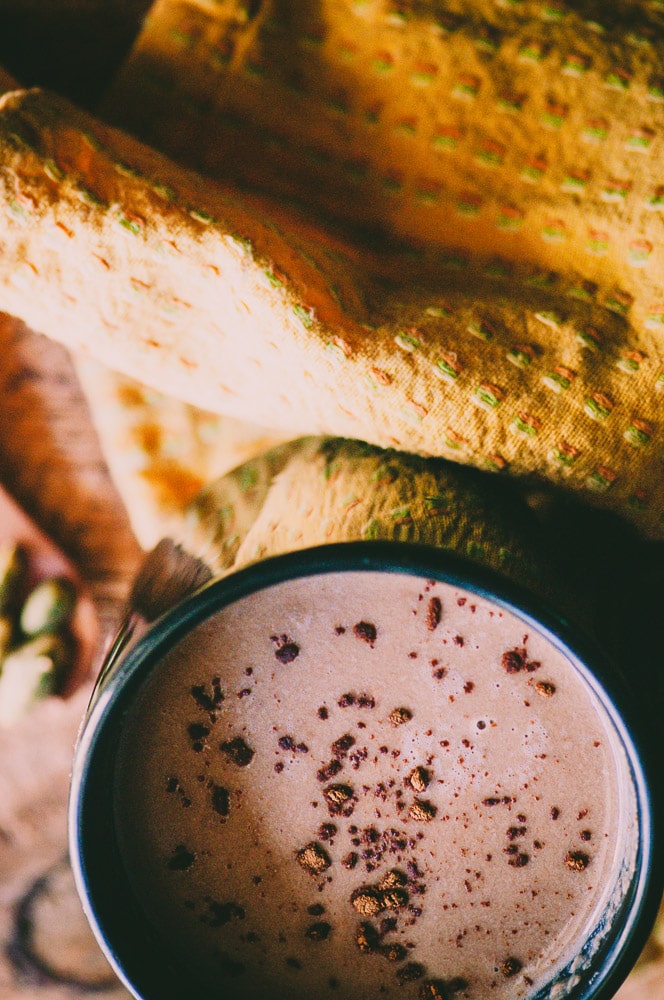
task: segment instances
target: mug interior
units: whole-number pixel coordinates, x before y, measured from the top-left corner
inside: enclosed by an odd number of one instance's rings
[[[564,654],[592,692],[619,747],[618,777],[622,835],[621,861],[604,895],[603,907],[572,960],[532,997],[539,999],[605,1000],[612,996],[636,960],[655,915],[661,890],[661,874],[654,849],[658,799],[650,771],[650,755],[633,695],[621,679],[620,665],[613,664],[594,641],[576,631],[568,622],[510,582],[463,559],[422,546],[388,542],[353,542],[327,545],[265,560],[212,582],[162,617],[133,647],[99,693],[81,734],[73,768],[70,808],[70,846],[72,865],[88,919],[110,963],[130,991],[141,1000],[167,1000],[208,995],[193,984],[191,972],[168,947],[147,916],[132,887],[117,835],[114,795],[118,757],[123,729],[137,698],[166,656],[195,628],[248,596],[287,581],[330,573],[369,572],[408,574],[457,586],[506,610]]]

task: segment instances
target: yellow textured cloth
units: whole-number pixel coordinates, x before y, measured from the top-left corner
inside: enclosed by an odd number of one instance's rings
[[[591,5],[530,2],[467,2],[456,7],[380,2],[178,3],[161,0],[103,112],[200,174],[193,174],[59,102],[32,93],[5,98],[0,120],[4,135],[1,199],[6,213],[0,281],[0,307],[20,312],[35,326],[154,386],[203,407],[287,430],[338,434],[546,480],[622,512],[653,538],[664,535],[662,444],[664,300],[660,294],[662,189],[658,179],[664,109],[662,12],[655,2],[624,4],[591,16]],[[360,225],[362,236],[337,236],[337,223]],[[224,180],[224,188],[202,180],[202,172]],[[258,196],[239,189],[247,183],[266,192]]]

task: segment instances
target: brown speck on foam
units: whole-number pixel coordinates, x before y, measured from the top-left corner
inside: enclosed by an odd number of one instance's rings
[[[353,632],[356,637],[373,647],[377,637],[377,631],[376,626],[372,623],[364,621],[359,621],[353,627]]]
[[[421,984],[418,993],[418,1000],[447,1000],[449,993],[447,988],[447,984],[440,980],[431,980]]]
[[[569,851],[566,855],[564,860],[567,867],[573,871],[582,871],[586,869],[590,862],[590,858],[586,853],[579,851]]]
[[[398,707],[391,711],[388,717],[391,724],[395,726],[403,725],[412,719],[412,713],[409,709],[402,707]]]
[[[333,742],[331,748],[332,756],[338,760],[342,760],[346,756],[348,751],[355,745],[356,739],[350,734],[345,734]]]
[[[429,631],[435,631],[441,621],[442,615],[442,603],[439,597],[434,596],[430,598],[427,608],[426,619],[426,626]]]
[[[213,810],[223,817],[228,817],[230,810],[230,796],[228,791],[225,787],[214,785],[212,789],[211,797]]]
[[[518,846],[514,844],[511,844],[503,850],[504,854],[508,855],[508,864],[512,867],[520,868],[526,866],[530,860],[529,854],[519,850]]]
[[[515,648],[502,653],[501,664],[504,671],[509,674],[521,672],[525,667],[527,660],[527,656],[525,648]]]
[[[204,684],[194,685],[190,688],[190,693],[198,707],[209,713],[213,716],[219,708],[224,699],[224,694],[221,689],[221,681],[220,677],[214,677],[211,682],[210,688],[208,690]]]
[[[167,863],[167,867],[173,871],[188,871],[194,865],[196,858],[195,854],[186,848],[184,844],[178,844],[175,848],[171,857]]]
[[[560,810],[557,806],[552,806],[550,810],[550,818],[555,821],[559,818],[560,814]]]
[[[396,887],[402,887],[406,885],[408,881],[408,877],[402,872],[397,869],[392,869],[383,875],[378,884],[379,889],[384,890],[392,889]]]
[[[351,903],[358,913],[364,916],[376,916],[384,907],[380,892],[370,886],[362,886],[352,892],[350,899]]]
[[[319,874],[328,869],[331,865],[331,860],[327,852],[320,843],[313,841],[306,845],[297,852],[296,858],[301,867],[312,874]]]
[[[381,946],[379,950],[380,955],[392,962],[402,962],[407,956],[407,949],[402,945],[398,943],[392,943]]]
[[[207,900],[207,912],[201,916],[201,922],[206,924],[211,927],[221,927],[235,919],[243,920],[245,917],[245,911],[242,906],[234,902],[230,902],[220,903],[209,898]]]
[[[288,642],[283,645],[278,647],[275,651],[275,656],[280,663],[284,665],[289,664],[295,660],[299,654],[300,648],[298,644],[294,642]]]
[[[319,719],[323,720],[327,720],[329,716],[328,708],[324,706],[320,706],[317,711],[317,715]]]
[[[371,953],[376,951],[379,945],[379,935],[375,928],[369,922],[364,922],[359,925],[355,937],[356,944],[360,951],[365,954]]]
[[[330,785],[323,791],[323,795],[326,801],[330,815],[342,815],[346,817],[351,815],[357,800],[352,787],[342,784]]]
[[[436,808],[431,802],[423,800],[416,800],[410,807],[408,811],[409,818],[415,821],[422,822],[429,822],[434,818],[437,812]]]
[[[342,860],[342,866],[348,870],[351,870],[356,867],[359,859],[359,855],[355,852],[350,851]]]
[[[419,963],[413,962],[399,968],[397,972],[397,978],[400,983],[415,981],[421,978],[425,973],[425,967]]]
[[[333,759],[317,771],[317,780],[320,782],[328,781],[330,778],[334,777],[341,771],[343,766],[340,760],[336,759]]]
[[[534,686],[537,693],[546,698],[552,697],[556,693],[556,688],[553,683],[545,681],[539,681]]]
[[[430,782],[431,778],[429,771],[424,766],[416,766],[410,773],[407,779],[412,788],[417,792],[424,792]]]
[[[325,912],[325,908],[321,903],[316,903],[307,907],[307,913],[313,916],[321,916]]]
[[[409,900],[409,893],[403,888],[397,887],[381,891],[381,898],[383,909],[398,909],[406,905]]]
[[[592,834],[590,830],[583,830],[580,834],[580,838],[581,840],[586,842],[591,840],[592,838]]]
[[[195,753],[201,753],[205,747],[205,741],[210,733],[210,727],[198,722],[192,722],[187,727],[187,733],[191,742],[191,746]]]
[[[511,956],[502,961],[499,968],[504,977],[510,978],[518,974],[522,968],[522,964],[519,959]]]
[[[256,752],[240,737],[234,737],[232,740],[220,743],[219,748],[227,760],[240,767],[244,767],[250,764]]]
[[[332,928],[330,924],[324,921],[319,921],[309,926],[305,932],[306,937],[313,941],[323,941],[328,938],[331,932]]]

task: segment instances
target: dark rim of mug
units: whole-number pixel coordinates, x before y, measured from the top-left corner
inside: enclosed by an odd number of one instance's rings
[[[299,577],[336,572],[362,571],[395,572],[444,581],[490,601],[509,611],[557,647],[581,674],[602,704],[626,752],[634,786],[641,835],[632,885],[620,912],[627,914],[619,933],[604,947],[604,967],[568,995],[570,1000],[610,1000],[633,967],[652,927],[661,898],[664,863],[654,845],[660,836],[662,804],[652,742],[631,689],[599,644],[528,591],[499,574],[455,554],[416,543],[361,541],[333,543],[271,557],[215,579],[162,616],[135,645],[107,680],[82,727],[73,763],[69,807],[69,833],[71,865],[86,915],[101,946],[118,977],[139,1000],[196,999],[183,971],[165,958],[164,947],[152,933],[129,889],[113,834],[113,767],[124,716],[139,690],[166,653],[191,630],[218,611],[253,592]],[[145,951],[153,948],[153,962],[146,961]]]

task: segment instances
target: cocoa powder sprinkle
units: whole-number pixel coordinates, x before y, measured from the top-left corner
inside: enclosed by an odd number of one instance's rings
[[[380,894],[374,888],[365,886],[354,890],[351,896],[351,902],[354,908],[363,916],[375,916],[384,908]]]
[[[408,811],[408,815],[412,820],[420,822],[428,822],[434,819],[438,809],[430,802],[425,800],[416,800],[410,807]]]
[[[501,961],[500,968],[501,973],[507,978],[511,978],[520,972],[522,968],[522,964],[519,959],[511,956]]]
[[[434,596],[430,598],[427,608],[426,619],[426,626],[428,630],[433,632],[437,628],[441,621],[442,617],[442,603],[439,597]]]
[[[314,841],[306,845],[298,851],[296,857],[299,864],[307,871],[312,874],[320,874],[331,866],[331,860],[328,854],[321,844]]]
[[[413,789],[417,792],[424,792],[430,782],[430,775],[428,770],[422,766],[418,766],[411,771],[408,777],[408,781]]]
[[[412,719],[412,713],[408,708],[400,707],[392,710],[388,716],[390,723],[396,727],[406,723]]]
[[[590,859],[588,855],[581,851],[569,851],[565,857],[565,864],[571,871],[582,871],[586,869],[590,863]]]
[[[353,632],[356,637],[373,647],[377,637],[377,631],[376,626],[372,623],[364,621],[360,621],[353,626]]]
[[[256,752],[240,737],[234,737],[232,740],[220,743],[219,748],[227,760],[240,767],[245,767],[250,764]]]

